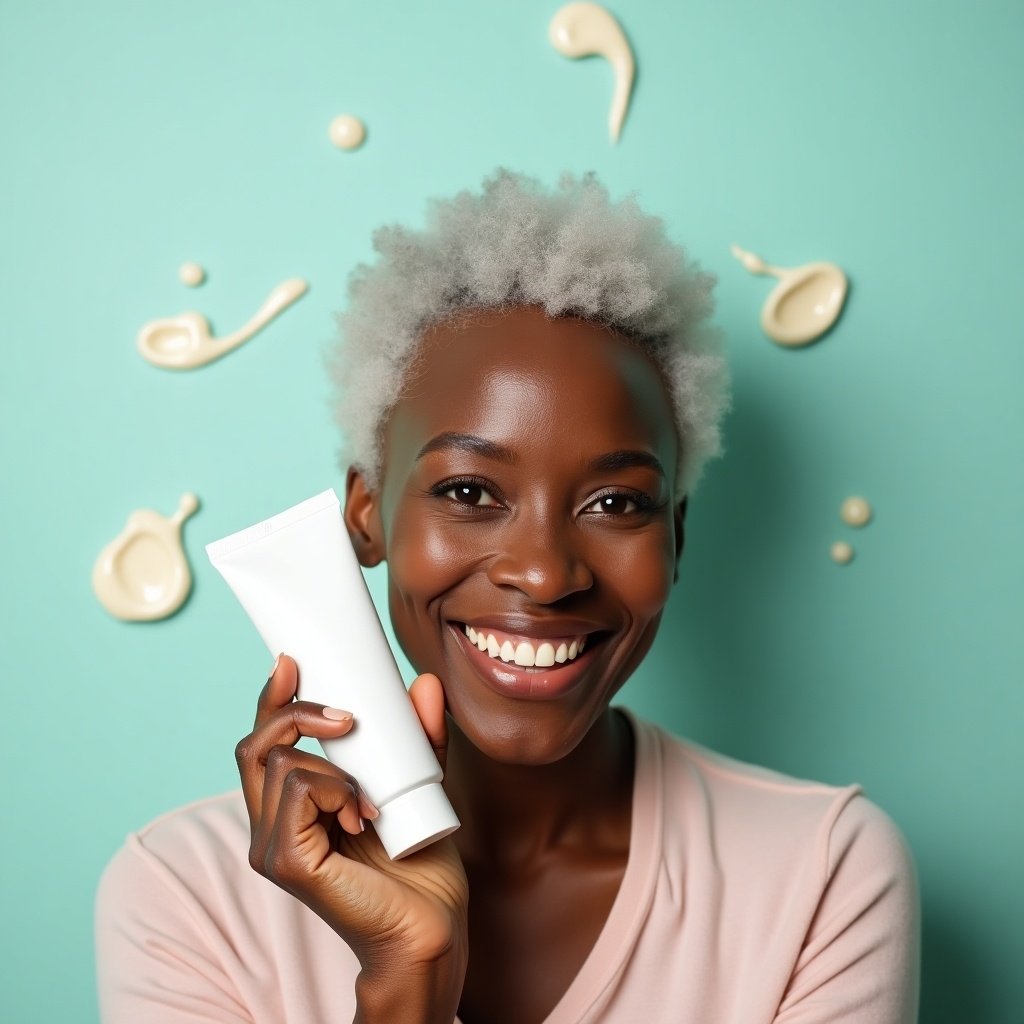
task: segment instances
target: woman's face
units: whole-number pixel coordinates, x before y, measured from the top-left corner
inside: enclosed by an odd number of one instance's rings
[[[654,363],[620,336],[593,323],[573,318],[550,319],[534,306],[508,310],[480,310],[426,331],[405,393],[385,425],[383,479],[378,493],[368,492],[358,474],[350,474],[346,519],[364,564],[388,559],[390,612],[398,641],[417,670],[437,673],[444,685],[449,713],[478,749],[504,763],[543,764],[563,758],[582,739],[647,652],[667,600],[681,549],[683,506],[674,492],[677,442],[670,400]]]

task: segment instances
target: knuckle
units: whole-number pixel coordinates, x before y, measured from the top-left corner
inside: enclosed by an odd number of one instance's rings
[[[266,859],[260,844],[258,844],[254,841],[250,846],[248,854],[248,863],[252,869],[261,875],[266,875]]]
[[[305,772],[299,768],[293,767],[288,772],[284,779],[283,788],[288,791],[289,795],[293,797],[300,797],[309,792],[310,784]]]
[[[297,859],[288,848],[277,843],[273,843],[267,852],[265,859],[266,876],[284,887],[292,886],[301,880],[301,871]]]
[[[252,734],[248,734],[239,741],[235,747],[234,754],[236,762],[240,767],[249,764],[253,759],[253,751]]]
[[[267,757],[267,770],[271,773],[278,773],[282,771],[287,763],[291,761],[292,748],[279,744],[271,748]]]

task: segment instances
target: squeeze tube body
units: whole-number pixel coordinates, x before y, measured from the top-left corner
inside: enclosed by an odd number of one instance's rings
[[[273,655],[283,651],[294,657],[299,667],[299,698],[352,711],[355,725],[344,737],[319,741],[327,758],[355,778],[381,814],[372,824],[392,860],[407,855],[454,831],[460,825],[441,786],[442,772],[409,697],[371,599],[340,514],[340,500],[332,488],[250,528],[207,545],[206,552],[244,608]]]

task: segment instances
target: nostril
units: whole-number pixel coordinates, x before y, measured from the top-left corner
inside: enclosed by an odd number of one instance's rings
[[[527,556],[505,553],[498,556],[488,568],[488,577],[495,586],[512,586],[539,604],[550,604],[572,594],[586,590],[593,586],[593,575],[585,563],[563,549],[555,547]]]

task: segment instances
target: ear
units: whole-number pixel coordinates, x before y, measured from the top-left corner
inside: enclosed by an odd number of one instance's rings
[[[679,577],[679,564],[685,544],[685,520],[688,498],[684,497],[674,510],[675,559],[675,566],[673,582],[677,582]]]
[[[344,519],[354,550],[361,565],[366,568],[373,567],[385,559],[386,549],[379,505],[379,492],[371,491],[362,472],[351,466],[347,474]]]

